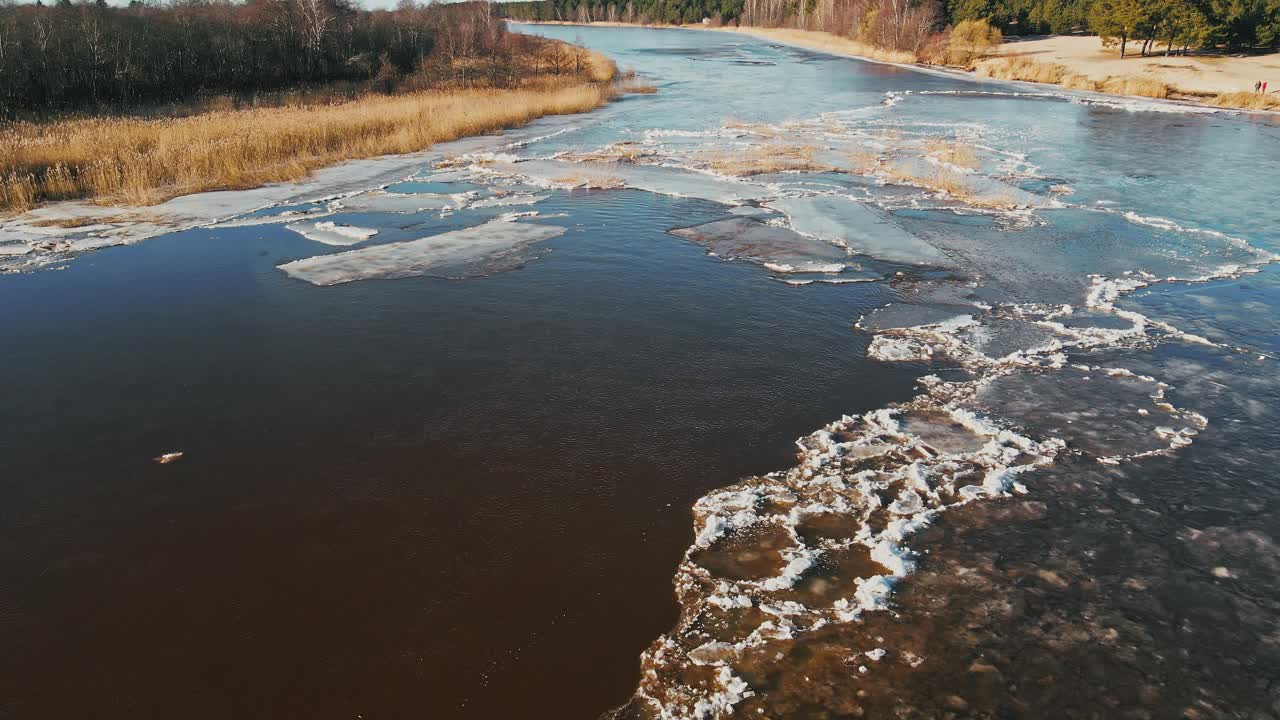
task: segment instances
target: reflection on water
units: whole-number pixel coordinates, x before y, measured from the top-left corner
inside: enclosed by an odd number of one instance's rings
[[[1275,572],[1274,395],[1276,210],[1267,183],[1280,162],[1273,125],[1151,102],[1013,88],[822,56],[730,34],[544,26],[539,32],[585,42],[637,67],[658,87],[516,146],[469,141],[394,186],[298,204],[75,260],[66,269],[3,278],[6,454],[3,631],[11,646],[1,708],[20,717],[320,716],[571,717],[796,717],[1258,717],[1277,703]],[[148,459],[168,450],[186,454],[163,468]]]

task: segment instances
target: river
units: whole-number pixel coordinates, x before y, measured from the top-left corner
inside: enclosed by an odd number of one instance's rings
[[[1273,119],[944,75],[829,56],[729,33],[563,26],[522,27],[601,50],[657,86],[588,115],[544,120],[508,137],[447,145],[400,183],[262,211],[0,278],[4,553],[0,557],[0,715],[17,718],[729,717],[1280,717],[1280,491],[1277,392],[1280,127]]]

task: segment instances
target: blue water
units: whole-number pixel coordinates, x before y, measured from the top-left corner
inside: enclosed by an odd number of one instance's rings
[[[1267,253],[1280,251],[1280,128],[1273,119],[976,80],[827,56],[728,33],[546,26],[521,29],[587,44],[658,86],[655,95],[632,95],[568,123],[545,122],[549,138],[476,155],[452,168],[423,167],[387,190],[402,195],[472,193],[453,209],[395,212],[333,211],[315,218],[378,231],[357,250],[475,226],[510,212],[537,212],[513,222],[559,226],[563,235],[525,249],[518,262],[481,258],[448,272],[320,286],[287,276],[279,266],[352,249],[317,243],[279,224],[196,229],[74,258],[63,269],[0,277],[0,361],[9,389],[1,402],[0,713],[15,717],[694,717],[701,701],[741,717],[938,717],[961,709],[994,717],[1264,717],[1277,700],[1276,267]],[[743,642],[765,617],[756,594],[748,611],[707,610],[705,586],[672,600],[672,572],[695,537],[689,507],[738,479],[792,467],[795,439],[848,415],[922,398],[918,378],[989,383],[964,403],[999,425],[1068,447],[1045,469],[1021,475],[1027,494],[950,508],[912,540],[916,573],[897,579],[892,611],[870,611],[859,621],[812,626],[827,601],[866,568],[854,562],[804,578],[786,596],[803,608],[792,635],[748,644],[721,665],[687,661],[687,651],[712,641]],[[1038,321],[1097,332],[1147,319],[1139,336],[1063,348],[1064,369],[1041,356],[1028,366],[996,370],[941,346],[930,360],[877,360],[873,345],[955,313],[975,315],[978,328],[956,336],[969,348],[1032,350],[1052,332]],[[737,217],[731,207],[763,206],[752,246],[708,256],[707,247],[667,233]],[[973,150],[977,167],[949,170],[975,195],[947,195],[892,175],[938,168],[930,143],[958,143]],[[1168,450],[1150,397],[1161,380],[1164,396],[1189,424],[1197,412],[1208,422],[1189,445]],[[720,565],[755,567],[778,551],[749,533],[710,547]],[[816,165],[805,172],[717,173],[766,149]],[[849,268],[787,274],[816,244],[849,246]],[[1099,281],[1143,279],[1106,308],[1088,306]],[[670,663],[636,658],[660,635],[675,643]],[[823,542],[849,542],[859,523],[836,522]],[[545,201],[471,208],[468,203],[531,194]],[[600,158],[624,142],[641,160],[613,164]],[[576,173],[617,189],[568,189]],[[909,240],[932,248],[929,262],[911,262]],[[1102,380],[1106,366],[1154,380]],[[731,698],[721,667],[751,690]],[[186,454],[169,466],[150,459],[173,450]],[[287,208],[330,212],[324,199]]]

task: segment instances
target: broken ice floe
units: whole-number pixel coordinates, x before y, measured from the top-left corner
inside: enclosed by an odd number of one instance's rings
[[[184,452],[178,451],[171,452],[167,452],[153,458],[153,462],[157,464],[169,464],[175,462],[184,456]]]
[[[887,261],[918,265],[948,266],[952,263],[940,250],[899,227],[882,214],[857,201],[838,196],[814,196],[808,197],[779,199],[768,202],[767,206],[780,211],[788,217],[792,228],[801,233],[839,243],[856,253]]]
[[[697,198],[730,205],[734,205],[767,196],[768,190],[759,186],[720,179],[682,168],[653,165],[642,165],[619,162],[568,162],[553,160],[529,160],[518,162],[493,163],[480,169],[487,174],[522,178],[533,184],[548,188],[629,188],[670,196]]]
[[[515,222],[499,219],[478,226],[443,233],[411,241],[382,244],[355,250],[306,258],[281,265],[280,269],[291,276],[317,285],[328,286],[360,280],[401,278],[426,275],[445,278],[471,277],[519,266],[527,260],[529,248],[536,243],[558,236],[565,231],[562,227]]]
[[[839,273],[851,264],[851,258],[843,248],[782,228],[764,224],[748,218],[733,218],[693,227],[670,230],[671,234],[691,240],[707,248],[708,252],[727,260],[738,259],[759,264],[776,273]]]
[[[378,233],[376,229],[359,227],[337,223],[332,221],[307,221],[307,222],[287,224],[286,228],[314,241],[326,244],[339,246],[352,245],[364,242]]]
[[[1116,247],[1082,252],[1044,228],[1031,243],[1009,238],[1004,227],[981,228],[981,233],[917,233],[876,204],[841,193],[780,183],[764,186],[760,206],[785,213],[783,222],[767,225],[742,217],[672,232],[703,244],[716,255],[766,264],[809,248],[795,238],[822,239],[875,259],[927,267],[908,280],[893,283],[903,300],[867,314],[857,327],[875,333],[868,354],[885,361],[949,362],[967,371],[952,381],[926,377],[921,395],[899,406],[840,421],[800,441],[800,464],[792,469],[746,480],[703,497],[694,507],[694,538],[674,581],[682,610],[679,625],[652,645],[642,657],[644,673],[633,702],[660,717],[723,717],[755,693],[745,657],[767,655],[768,644],[838,623],[857,622],[865,612],[886,607],[895,581],[912,571],[915,559],[907,544],[911,535],[957,505],[1024,492],[1024,476],[1068,453],[1111,465],[1175,451],[1191,442],[1206,424],[1203,416],[1168,403],[1165,383],[1121,368],[1068,365],[1068,355],[1114,348],[1145,348],[1162,341],[1209,342],[1116,304],[1119,298],[1157,282],[1236,276],[1275,258],[1223,238],[1205,236],[1213,251],[1165,223],[1145,222],[1153,234],[1115,234]],[[1009,185],[977,179],[960,204],[988,190],[1008,194],[1012,204],[1034,209],[1057,207]],[[814,282],[813,273],[792,273],[785,280],[799,285]]]
[[[332,203],[334,208],[346,212],[402,213],[409,214],[432,210],[438,210],[464,205],[469,196],[465,193],[451,194],[413,194],[376,190],[339,199]]]
[[[798,441],[801,461],[795,469],[752,478],[704,497],[694,506],[696,540],[677,572],[676,589],[683,609],[679,625],[656,642],[642,657],[644,672],[636,697],[670,717],[702,717],[697,709],[708,693],[694,683],[702,668],[734,670],[735,662],[751,648],[831,624],[856,621],[865,612],[885,607],[894,581],[911,572],[914,562],[905,540],[945,510],[983,497],[1002,496],[1016,486],[1016,476],[1050,462],[1063,447],[1059,441],[1038,442],[1004,429],[959,406],[951,407],[926,394],[902,409],[884,410],[842,420]],[[750,686],[737,686],[735,694],[747,698]]]

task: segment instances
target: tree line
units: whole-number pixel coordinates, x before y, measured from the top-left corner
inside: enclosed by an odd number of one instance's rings
[[[944,5],[934,0],[537,0],[502,4],[502,11],[511,18],[525,20],[582,22],[601,21],[681,24],[703,22],[821,30],[859,39],[885,48],[920,52],[936,33],[965,21],[985,21],[1007,35],[1086,32],[1096,33],[1127,52],[1130,41],[1141,42],[1144,55],[1160,44],[1166,52],[1217,48],[1231,51],[1275,48],[1280,40],[1280,0],[947,0]]]
[[[522,2],[506,2],[501,5],[503,14],[516,20],[583,22],[603,21],[646,24],[686,24],[707,21],[714,25],[731,24],[771,27],[783,26],[826,31],[863,39],[878,46],[895,50],[918,51],[943,22],[942,5],[936,0],[535,0]]]
[[[132,3],[127,7],[111,7],[100,1],[75,4],[61,0],[53,4],[0,5],[0,117],[49,115],[72,111],[114,110],[224,95],[252,98],[262,93],[305,87],[351,84],[355,89],[391,89],[410,80],[416,87],[437,83],[511,84],[527,71],[519,57],[539,41],[507,31],[489,2],[423,5],[406,0],[394,11],[366,11],[346,0],[181,0],[172,4]],[[481,56],[485,62],[460,62]]]
[[[1221,48],[1229,51],[1274,48],[1280,38],[1280,0],[950,0],[945,18],[952,23],[968,20],[985,20],[1011,35],[1089,31],[1114,41],[1127,51],[1128,41],[1140,41],[1144,55],[1158,43],[1167,50]]]
[[[737,19],[743,11],[744,0],[536,0],[532,1],[502,3],[501,10],[505,16],[518,20],[588,23],[593,22],[617,22],[643,24],[684,24],[700,22],[704,18],[722,18],[726,21]]]

